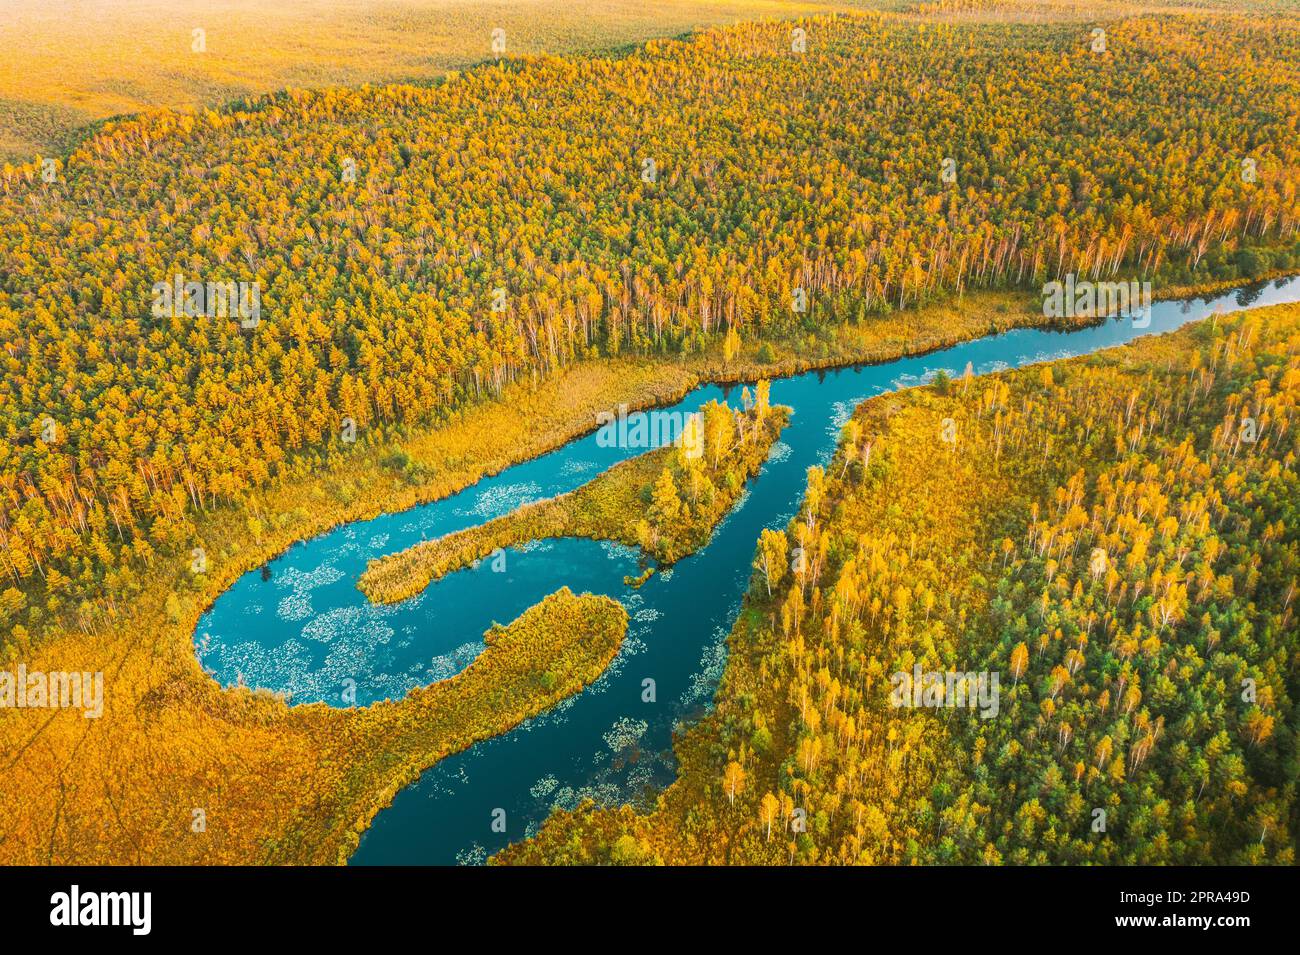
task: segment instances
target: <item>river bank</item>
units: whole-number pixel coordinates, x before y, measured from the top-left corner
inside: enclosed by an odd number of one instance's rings
[[[30,776],[34,811],[0,806],[0,819],[12,826],[3,852],[11,861],[334,862],[345,859],[382,804],[419,770],[391,754],[392,717],[377,718],[371,708],[347,710],[315,704],[289,706],[270,689],[222,689],[200,669],[190,639],[200,615],[237,579],[302,541],[347,523],[442,498],[595,429],[597,412],[625,403],[637,409],[678,400],[708,375],[742,381],[772,367],[744,356],[731,364],[700,356],[686,361],[619,360],[577,367],[536,387],[511,388],[502,398],[459,414],[440,427],[400,443],[410,459],[428,465],[421,484],[383,462],[393,449],[358,444],[353,455],[262,495],[245,506],[204,514],[197,533],[210,558],[206,575],[190,575],[189,560],[157,558],[130,590],[118,593],[96,625],[96,660],[84,660],[84,635],[64,641],[57,633],[36,648],[32,663],[50,669],[104,669],[111,677],[102,721],[56,719],[36,729],[9,716],[0,721],[17,776]],[[944,331],[927,331],[920,314],[897,320],[920,327],[916,335],[891,342],[892,322],[877,328],[875,340],[860,340],[857,357],[933,350],[960,333],[979,335],[998,317],[1012,325],[1041,323],[1042,315],[999,312],[1007,297],[970,297],[943,322]],[[116,798],[123,819],[105,819],[92,790],[74,785],[57,800],[48,779],[104,778],[109,763],[123,766]],[[207,808],[208,818],[229,822],[191,839],[190,814],[176,806]],[[828,359],[777,355],[783,370]],[[79,762],[71,765],[59,755],[76,751]],[[167,767],[165,784],[155,767]]]

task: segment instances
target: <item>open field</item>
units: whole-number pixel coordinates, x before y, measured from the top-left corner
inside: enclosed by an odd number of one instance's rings
[[[790,0],[299,0],[74,0],[53,4],[35,0],[1,0],[0,5],[0,157],[28,158],[35,152],[64,150],[77,127],[103,118],[158,107],[212,106],[251,94],[291,87],[351,86],[366,83],[427,80],[492,57],[492,30],[506,30],[506,55],[564,54],[607,49],[706,27],[769,16],[785,17],[850,7],[854,4]],[[205,30],[205,52],[192,51],[194,29]]]

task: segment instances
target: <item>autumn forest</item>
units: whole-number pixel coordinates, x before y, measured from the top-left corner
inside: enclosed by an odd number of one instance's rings
[[[418,0],[403,10],[308,0],[264,12],[223,1],[192,31],[182,3],[135,67],[113,61],[150,13],[136,3],[96,14],[104,31],[68,69],[0,79],[0,863],[28,865],[479,863],[510,865],[1294,866],[1300,828],[1300,283],[1300,11],[1284,0],[1083,3],[1023,0],[577,4]],[[7,72],[19,46],[72,42],[33,6],[0,32]],[[221,26],[263,22],[266,50],[237,47]]]

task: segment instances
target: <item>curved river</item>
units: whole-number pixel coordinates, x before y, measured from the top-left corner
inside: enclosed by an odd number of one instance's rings
[[[354,585],[368,560],[508,512],[521,504],[571,490],[638,449],[601,448],[594,433],[432,504],[347,525],[294,546],[270,564],[270,578],[255,570],[242,576],[200,620],[195,640],[201,661],[222,682],[291,692],[293,700],[347,705],[344,688],[353,684],[358,706],[458,673],[483,649],[482,634],[494,621],[507,622],[560,586],[613,596],[631,616],[626,642],[610,668],[588,689],[511,731],[434,765],[377,816],[351,861],[356,864],[471,864],[532,832],[554,807],[571,807],[586,796],[605,803],[646,800],[673,779],[672,733],[708,708],[725,662],[725,639],[740,608],[759,531],[786,525],[802,497],[807,467],[830,460],[841,425],[864,398],[923,382],[941,368],[957,377],[970,362],[978,374],[1087,353],[1179,327],[1223,310],[1300,300],[1300,278],[1291,278],[1200,299],[1156,303],[1146,328],[1126,318],[1071,332],[1019,329],[885,364],[803,374],[773,383],[771,400],[795,408],[792,420],[759,476],[703,549],[634,590],[623,585],[623,575],[636,572],[636,554],[624,547],[576,539],[548,541],[506,551],[504,569],[489,562],[450,575],[416,597],[394,606],[371,606]],[[708,399],[735,397],[736,389],[702,385],[669,410],[693,411]],[[498,808],[505,811],[505,832],[493,831]],[[653,680],[653,700],[646,701],[645,680]]]

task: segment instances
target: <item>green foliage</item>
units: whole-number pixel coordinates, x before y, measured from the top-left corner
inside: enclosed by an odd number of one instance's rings
[[[559,845],[633,832],[671,862],[1017,864],[1293,864],[1297,769],[1295,704],[1300,681],[1295,642],[1300,551],[1300,306],[1278,306],[1060,364],[953,383],[945,396],[923,387],[865,402],[828,472],[812,469],[805,509],[787,531],[808,562],[772,590],[752,588],[734,632],[716,711],[679,743],[680,777],[648,817],[587,809],[553,818],[534,840],[507,850],[500,861],[546,861]],[[998,707],[986,717],[966,706],[900,707],[892,697],[893,673],[999,672]],[[859,476],[841,465],[870,443],[876,463]],[[949,416],[960,424],[957,446],[941,443],[936,425]],[[739,771],[747,782],[733,800],[725,782]]]

